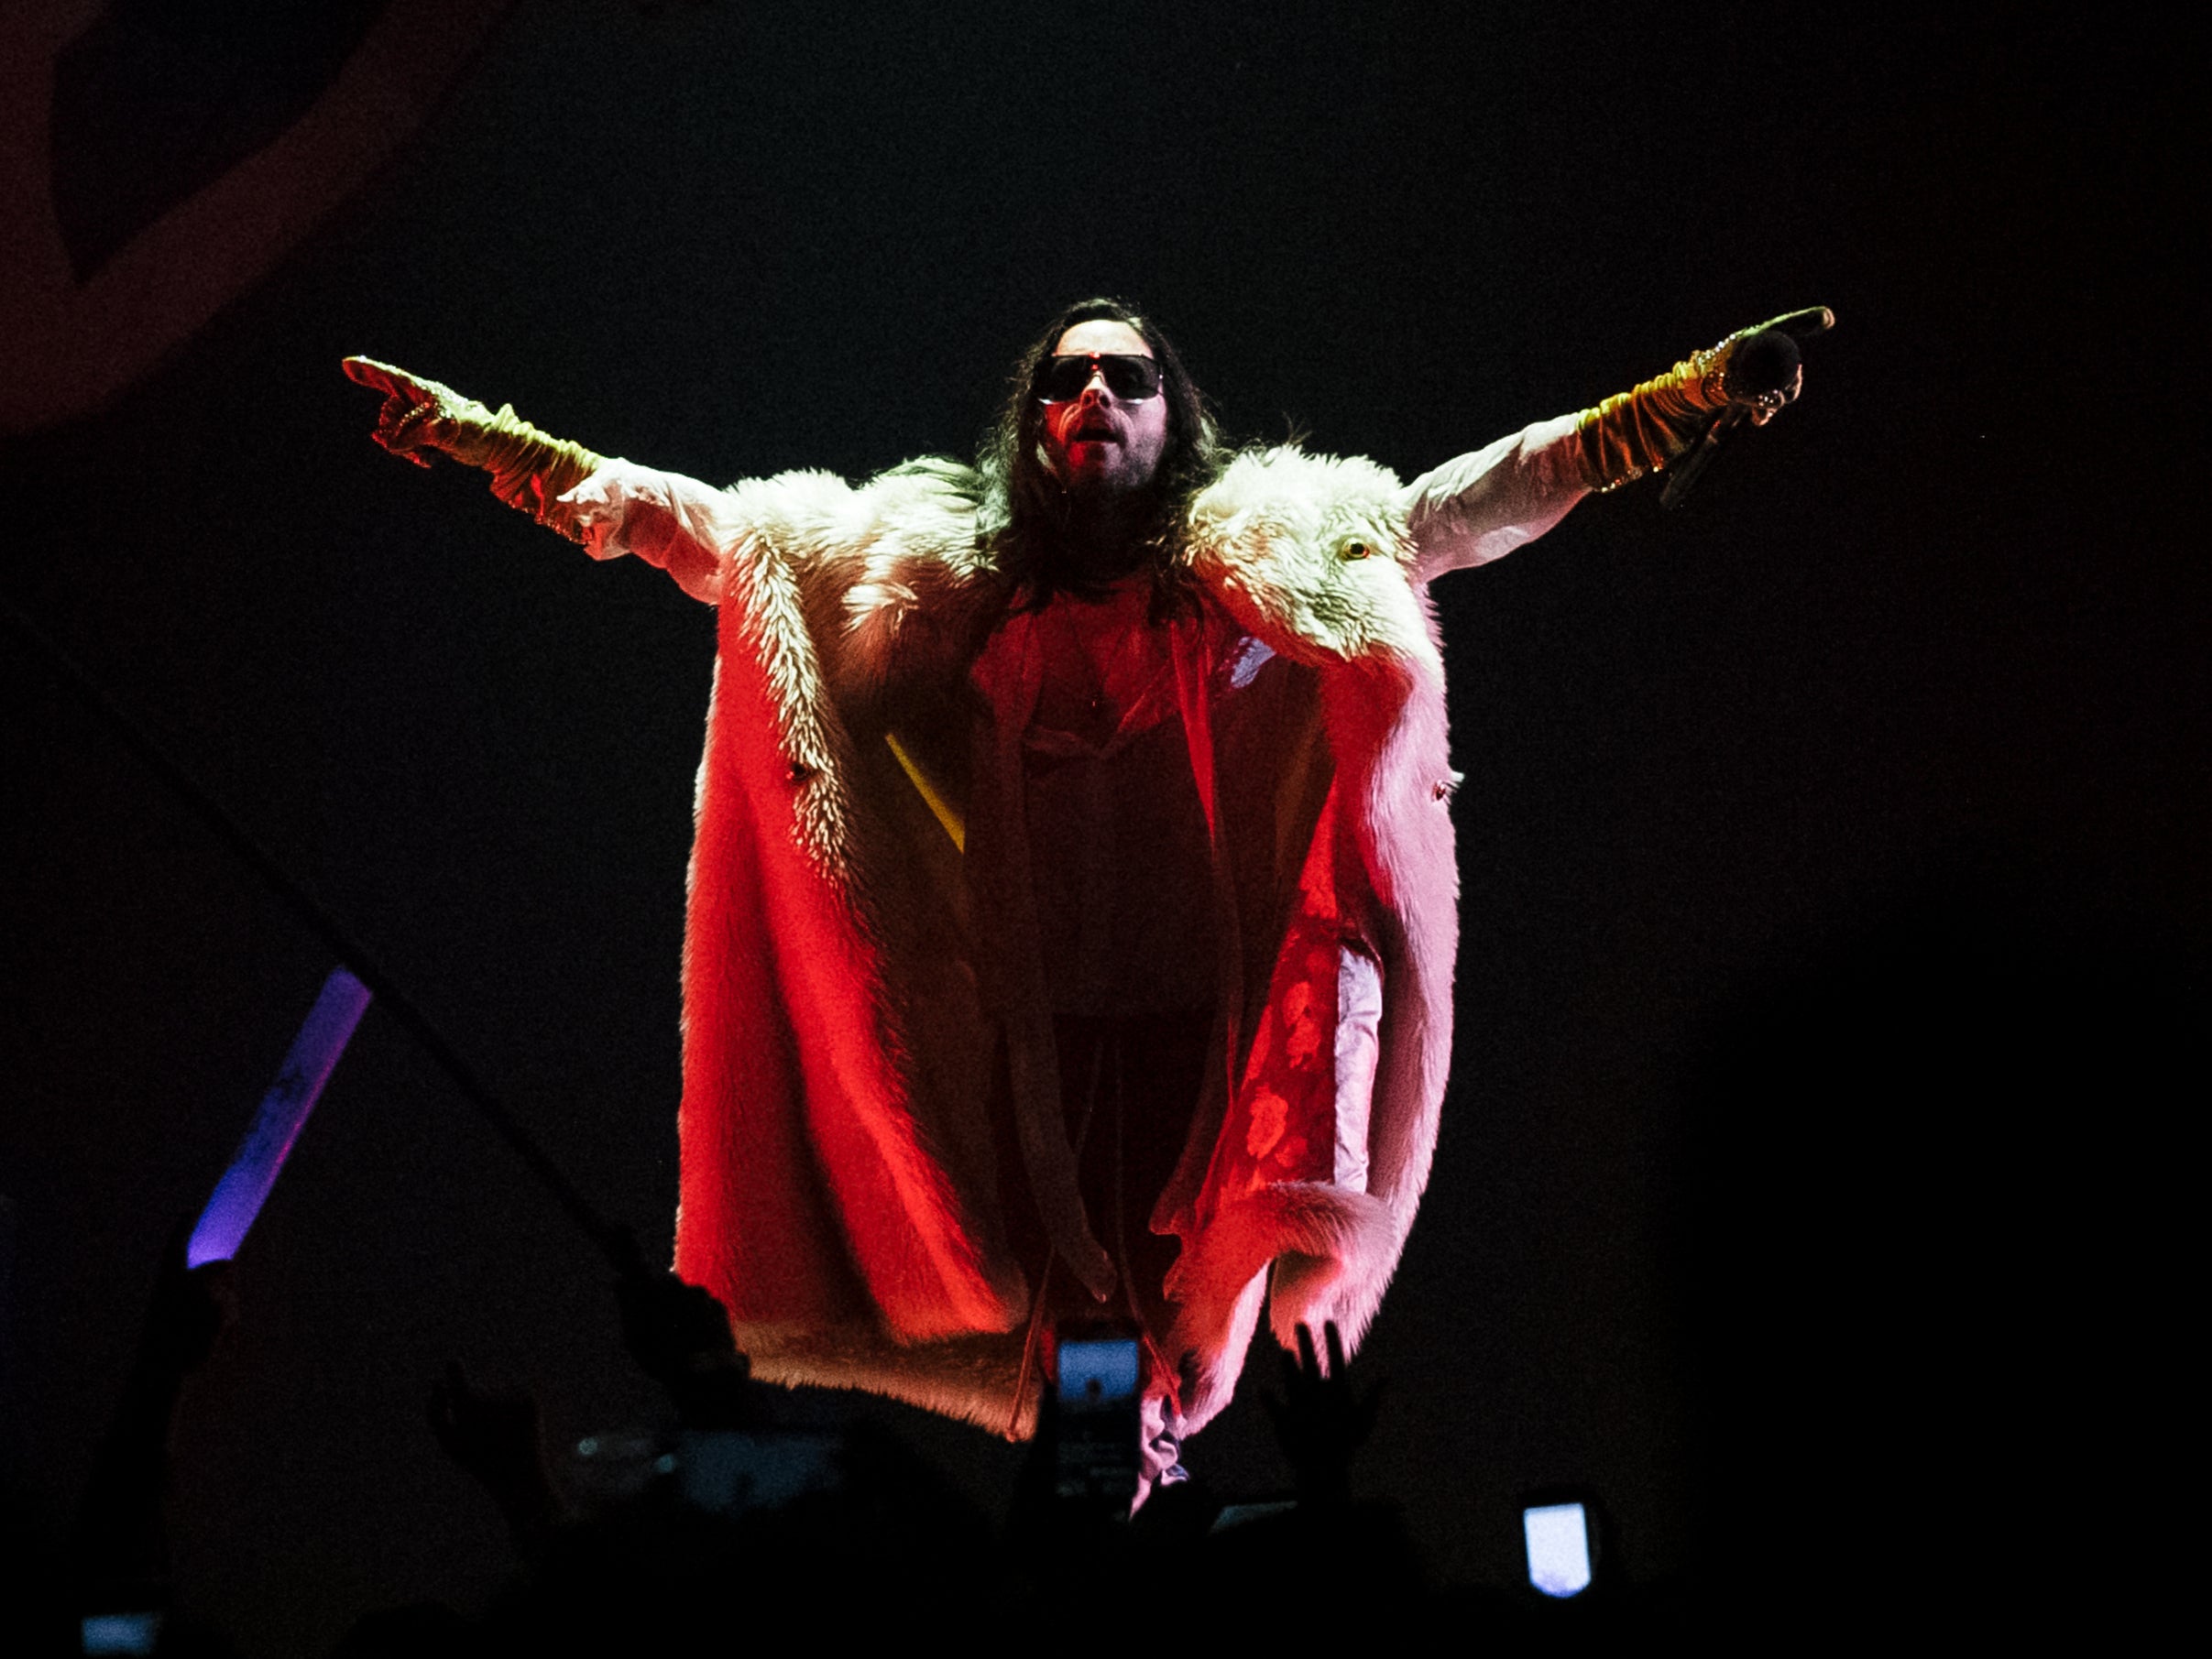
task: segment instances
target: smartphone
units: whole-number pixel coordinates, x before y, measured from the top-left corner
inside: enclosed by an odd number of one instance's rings
[[[1056,1490],[1063,1500],[1125,1511],[1134,1499],[1141,1470],[1141,1336],[1133,1322],[1090,1319],[1063,1321],[1056,1332],[1054,1402],[1057,1408]]]
[[[841,1437],[833,1434],[791,1430],[772,1431],[686,1430],[679,1435],[674,1455],[677,1489],[687,1504],[711,1513],[732,1515],[781,1509],[804,1496],[838,1491],[843,1486],[845,1448]]]
[[[80,1623],[81,1653],[86,1655],[126,1654],[150,1654],[156,1652],[164,1618],[160,1610],[112,1610],[85,1614]]]
[[[1593,1575],[1590,1516],[1586,1505],[1578,1500],[1528,1504],[1521,1512],[1529,1585],[1546,1597],[1563,1599],[1579,1596],[1590,1587]]]

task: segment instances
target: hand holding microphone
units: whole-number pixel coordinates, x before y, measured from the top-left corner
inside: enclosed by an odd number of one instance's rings
[[[1582,412],[1578,421],[1584,482],[1593,490],[1608,491],[1657,470],[1671,473],[1661,505],[1671,508],[1685,494],[1726,431],[1747,417],[1762,426],[1801,392],[1802,368],[1799,342],[1833,327],[1834,314],[1823,306],[1785,314],[1691,355],[1667,373]]]
[[[1834,314],[1823,306],[1790,312],[1722,343],[1719,374],[1725,406],[1711,419],[1694,447],[1673,465],[1659,504],[1664,510],[1677,507],[1711,461],[1725,433],[1747,418],[1756,426],[1764,426],[1801,394],[1803,377],[1800,340],[1812,338],[1834,327]]]

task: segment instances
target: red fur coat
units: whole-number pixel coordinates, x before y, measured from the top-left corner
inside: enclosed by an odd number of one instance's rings
[[[903,467],[856,488],[822,474],[791,474],[721,490],[613,461],[565,498],[596,556],[644,556],[719,610],[719,653],[699,788],[685,952],[678,1272],[720,1296],[761,1377],[882,1392],[995,1428],[1029,1421],[1035,1401],[1013,1398],[1032,1285],[1007,1249],[987,1103],[994,1043],[1036,1010],[986,1013],[963,850],[977,715],[965,682],[1000,613],[964,474],[940,463]],[[1484,562],[1549,529],[1582,492],[1569,420],[1531,428],[1406,486],[1374,464],[1281,450],[1241,455],[1195,503],[1185,548],[1209,620],[1178,635],[1177,687],[1234,956],[1222,990],[1227,1054],[1153,1223],[1182,1241],[1166,1289],[1177,1314],[1166,1348],[1196,1374],[1180,1403],[1187,1433],[1225,1405],[1265,1298],[1276,1337],[1330,1319],[1357,1345],[1395,1269],[1430,1166],[1449,1063],[1457,893],[1442,666],[1425,583],[1441,570]],[[1383,999],[1371,1100],[1336,1099],[1337,948],[1349,942],[1379,966]],[[1349,1134],[1364,1177],[1328,1156]]]

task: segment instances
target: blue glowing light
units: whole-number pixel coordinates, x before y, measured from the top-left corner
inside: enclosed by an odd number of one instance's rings
[[[369,1001],[371,993],[342,966],[330,973],[232,1161],[198,1220],[187,1248],[187,1266],[232,1258],[260,1211],[294,1142]]]

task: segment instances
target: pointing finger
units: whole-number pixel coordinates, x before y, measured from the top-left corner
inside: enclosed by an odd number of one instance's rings
[[[1758,332],[1778,331],[1801,340],[1812,338],[1834,327],[1835,321],[1834,313],[1825,306],[1809,308],[1785,314],[1763,324]]]
[[[400,389],[394,378],[405,379],[403,372],[364,356],[349,356],[342,361],[342,371],[353,381],[389,394]]]

